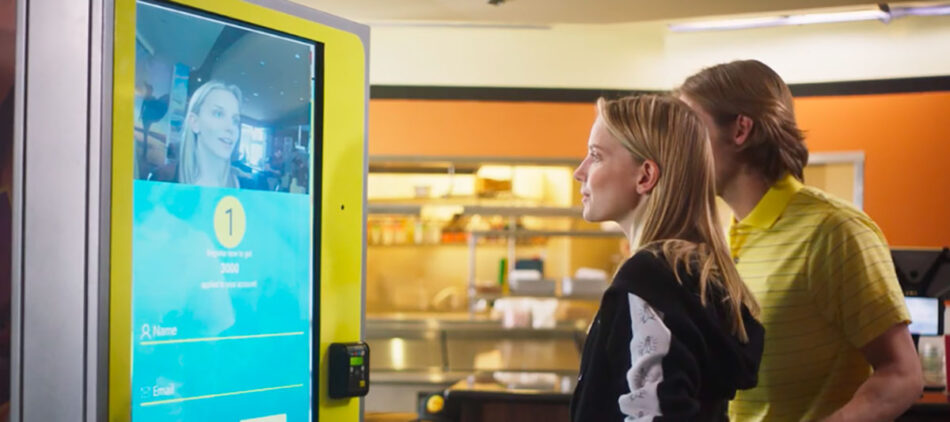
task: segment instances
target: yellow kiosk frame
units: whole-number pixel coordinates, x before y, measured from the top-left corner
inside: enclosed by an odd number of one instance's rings
[[[310,163],[315,176],[319,176],[320,210],[314,210],[320,221],[313,222],[319,229],[319,262],[315,262],[314,285],[321,303],[314,303],[313,330],[319,334],[319,349],[313,349],[314,369],[312,382],[320,392],[312,404],[313,414],[319,421],[354,421],[362,419],[360,400],[347,399],[333,400],[327,396],[327,347],[332,342],[361,341],[364,320],[365,192],[368,83],[367,74],[368,28],[301,6],[278,0],[257,0],[257,4],[233,0],[166,0],[174,3],[324,44],[323,129],[322,151],[322,163]],[[131,417],[131,325],[133,162],[133,103],[134,89],[136,0],[118,0],[114,7],[113,62],[111,203],[108,364],[108,421],[128,421]]]

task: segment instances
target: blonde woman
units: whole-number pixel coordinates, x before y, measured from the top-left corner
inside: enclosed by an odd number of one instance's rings
[[[597,103],[598,115],[591,130],[587,155],[573,175],[581,184],[584,218],[589,221],[614,221],[621,226],[635,252],[620,268],[604,295],[584,347],[579,379],[570,408],[573,421],[668,420],[711,421],[727,420],[728,402],[738,390],[755,386],[765,332],[755,317],[760,309],[740,278],[729,256],[715,206],[714,167],[706,130],[698,116],[684,103],[672,97],[647,95]]]
[[[197,89],[190,99],[182,131],[181,151],[178,172],[178,182],[213,187],[239,188],[237,170],[232,167],[231,158],[239,140],[241,122],[240,107],[242,97],[239,88],[233,85],[227,85],[219,81],[209,81]]]

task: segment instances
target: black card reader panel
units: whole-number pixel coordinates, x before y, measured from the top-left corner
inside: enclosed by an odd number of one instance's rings
[[[357,343],[332,343],[329,347],[328,355],[329,365],[329,380],[328,385],[329,397],[336,399],[350,397],[365,396],[369,390],[369,346],[363,342]]]

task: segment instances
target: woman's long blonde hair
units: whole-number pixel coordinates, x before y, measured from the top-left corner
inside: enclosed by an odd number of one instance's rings
[[[192,114],[197,115],[200,111],[210,93],[219,89],[232,93],[241,105],[242,95],[240,89],[234,85],[228,85],[219,81],[211,80],[199,87],[192,95],[188,105],[182,128],[182,139],[180,147],[178,170],[178,179],[180,183],[194,184],[200,172],[195,157],[197,138],[189,122]],[[226,168],[230,171],[230,165]]]
[[[715,177],[713,157],[708,139],[707,130],[697,115],[682,101],[669,96],[644,95],[612,100],[599,99],[597,103],[599,116],[612,136],[618,140],[640,164],[647,159],[655,162],[659,169],[659,177],[651,194],[645,197],[646,202],[639,234],[639,249],[663,254],[679,280],[679,265],[684,264],[688,274],[699,268],[699,286],[701,301],[705,305],[708,297],[725,302],[730,311],[726,317],[732,332],[741,342],[747,342],[748,338],[742,316],[742,304],[755,316],[759,315],[759,307],[753,296],[741,279],[730,257],[715,203]],[[717,288],[718,294],[708,294],[710,283]]]

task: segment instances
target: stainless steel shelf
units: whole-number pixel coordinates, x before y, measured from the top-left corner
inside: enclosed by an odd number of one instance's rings
[[[625,235],[621,232],[603,231],[592,230],[556,231],[532,230],[518,230],[514,231],[500,230],[491,230],[489,231],[473,231],[469,234],[475,237],[495,236],[500,237],[506,236],[521,237],[551,237],[555,236],[576,237],[622,237]]]
[[[472,297],[475,299],[495,300],[503,298],[546,298],[562,300],[572,300],[595,301],[599,301],[603,294],[595,295],[566,295],[550,294],[546,295],[542,294],[523,294],[513,293],[511,294],[477,294]]]
[[[535,216],[558,217],[574,217],[578,218],[582,216],[582,207],[533,207],[503,206],[464,206],[463,210],[463,214],[468,215],[485,215],[508,216]]]
[[[472,156],[429,156],[407,155],[370,155],[369,160],[370,165],[412,164],[418,166],[431,165],[435,164],[461,166],[479,166],[488,164],[497,165],[518,165],[541,166],[563,166],[576,167],[582,159],[573,157],[557,157],[553,158],[531,157]]]
[[[582,214],[582,207],[544,207],[508,206],[462,205],[461,215],[523,216],[552,217],[567,217],[580,218]],[[422,205],[416,204],[376,203],[370,203],[367,208],[368,214],[418,215],[421,211]],[[444,206],[458,206],[453,204],[447,204]]]
[[[370,203],[367,207],[367,213],[372,214],[407,215],[420,215],[421,205],[415,204],[376,204]]]

